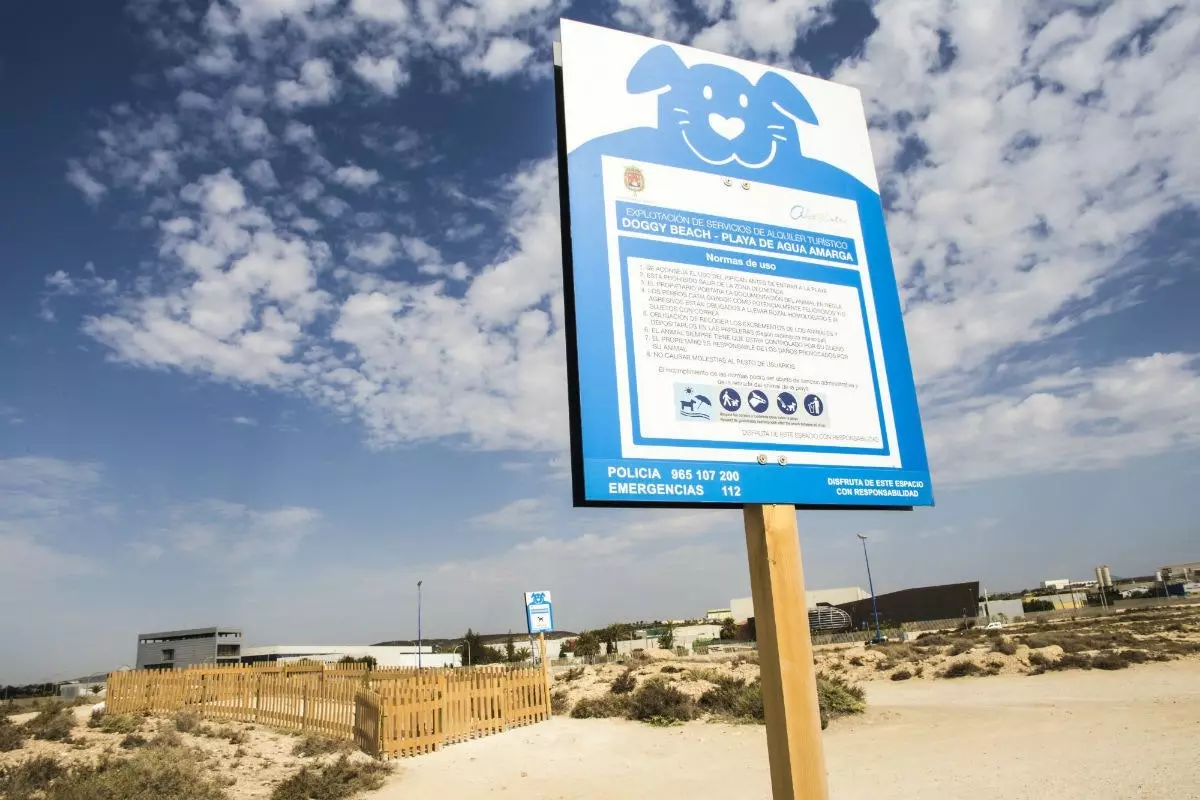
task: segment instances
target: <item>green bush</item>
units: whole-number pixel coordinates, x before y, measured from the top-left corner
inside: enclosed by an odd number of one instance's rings
[[[629,706],[629,695],[614,695],[610,693],[599,697],[580,699],[571,710],[570,717],[578,719],[623,717],[627,715]]]
[[[627,668],[624,672],[613,681],[611,685],[611,692],[614,694],[628,694],[634,691],[636,687],[636,679],[632,668]]]
[[[271,800],[344,800],[381,787],[390,768],[386,763],[370,761],[351,761],[344,755],[336,761],[319,767],[306,766],[279,784],[272,793]]]
[[[102,714],[97,722],[94,713],[92,718],[89,722],[89,727],[93,727],[105,733],[116,734],[132,734],[140,728],[142,720],[129,715],[118,715]]]
[[[817,676],[817,688],[823,728],[827,726],[830,720],[849,715],[861,713],[866,709],[864,690],[860,687],[851,685],[840,677],[821,674]]]
[[[31,798],[43,796],[55,780],[65,773],[66,769],[53,757],[44,755],[25,760],[7,768],[0,768],[0,796],[9,800],[27,800]]]
[[[743,678],[723,677],[718,680],[717,685],[705,692],[698,701],[699,708],[708,713],[740,721],[765,722],[765,713],[761,683],[757,680],[748,684]]]
[[[64,741],[68,740],[75,724],[74,716],[70,710],[60,707],[52,707],[39,713],[36,717],[24,724],[24,728],[26,733],[36,739],[51,741]]]
[[[44,800],[168,800],[228,800],[225,791],[206,776],[198,757],[186,750],[165,750],[149,748],[138,752],[130,758],[105,760],[95,765],[77,765],[52,783]]]
[[[656,717],[668,720],[688,721],[696,716],[696,705],[692,698],[657,677],[644,682],[631,696],[628,715],[631,720],[648,721]]]

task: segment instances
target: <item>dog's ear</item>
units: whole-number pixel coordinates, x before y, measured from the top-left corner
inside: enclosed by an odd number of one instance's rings
[[[796,86],[790,80],[775,72],[767,71],[756,84],[760,100],[773,103],[786,114],[800,121],[811,124],[819,124],[816,115],[808,101]]]
[[[646,52],[633,67],[627,79],[627,91],[632,94],[639,94],[664,88],[675,83],[688,69],[670,45],[661,44]]]

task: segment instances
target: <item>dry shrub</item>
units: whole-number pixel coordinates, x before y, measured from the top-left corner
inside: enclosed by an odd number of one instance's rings
[[[289,777],[277,786],[271,795],[271,800],[343,800],[380,788],[391,768],[385,762],[367,761],[351,761],[344,755],[336,761],[319,767],[305,766],[298,772]]]
[[[634,691],[636,687],[636,679],[632,668],[627,668],[624,672],[613,681],[611,685],[611,692],[614,694],[628,694]]]
[[[151,747],[161,749],[170,749],[181,748],[183,744],[182,736],[175,730],[165,726],[160,728],[158,733],[147,743]]]
[[[854,666],[858,666],[860,667],[864,665],[864,659],[860,656],[856,655],[849,658],[849,663]]]
[[[765,714],[761,683],[757,680],[748,684],[743,678],[727,677],[721,678],[714,688],[708,690],[699,698],[698,705],[703,711],[719,716],[738,721],[757,722],[765,722]]]
[[[980,675],[984,672],[978,665],[971,661],[967,660],[955,662],[947,666],[940,675],[944,678],[955,678]]]
[[[704,681],[715,685],[719,684],[728,677],[727,674],[715,669],[692,669],[687,671],[685,678],[694,681]]]
[[[580,699],[571,710],[570,717],[577,719],[624,717],[627,713],[629,704],[627,695],[614,695],[610,693],[599,697]]]
[[[173,723],[176,730],[181,733],[191,733],[196,731],[200,726],[202,721],[201,717],[198,713],[191,711],[179,711],[174,714],[172,718]]]
[[[647,681],[630,696],[628,718],[640,721],[686,721],[695,717],[697,709],[695,702],[692,698],[660,679],[655,678]]]
[[[1103,653],[1096,656],[1092,659],[1092,666],[1097,669],[1113,671],[1127,668],[1132,664],[1119,653]]]
[[[322,736],[309,735],[300,739],[293,748],[292,754],[299,757],[315,757],[337,753],[345,753],[353,751],[354,745],[347,740],[340,740]]]
[[[672,665],[663,666],[660,672],[666,674],[676,674],[684,672],[686,670],[684,668]]]
[[[575,667],[570,668],[561,676],[561,680],[565,682],[572,682],[582,677],[585,671],[583,666]]]
[[[36,739],[51,741],[68,741],[75,724],[75,720],[71,711],[62,707],[55,706],[41,712],[34,718],[25,723],[24,727],[25,733]]]
[[[995,641],[991,651],[1010,656],[1017,654],[1018,645],[1012,639],[1006,638],[1000,638]]]
[[[168,800],[227,800],[227,794],[205,774],[199,756],[186,750],[167,750],[147,748],[126,759],[107,759],[96,764],[75,765],[64,775],[53,782],[44,800]]]
[[[248,742],[248,737],[245,732],[228,726],[217,729],[213,735],[217,738],[223,739],[234,745],[240,745]]]
[[[947,654],[952,657],[962,655],[972,650],[973,646],[970,642],[964,641],[957,641],[951,648]]]
[[[25,760],[7,768],[0,768],[0,796],[9,800],[28,800],[35,797],[42,797],[56,779],[63,775],[66,770],[54,757],[45,755]]]
[[[20,749],[23,745],[25,736],[24,732],[15,725],[10,722],[6,716],[0,716],[0,753],[14,751]]]
[[[138,749],[147,746],[148,740],[144,737],[138,734],[129,734],[123,738],[119,745],[123,749]]]
[[[893,673],[890,677],[892,681],[902,681],[907,680],[913,677],[912,673],[906,669],[900,669]]]
[[[89,726],[110,734],[132,734],[140,728],[142,720],[129,715],[115,715],[101,713],[99,719],[96,718],[96,711],[88,722]]]
[[[954,641],[949,637],[943,634],[930,632],[920,634],[917,638],[917,642],[922,646],[939,647],[954,644]]]
[[[558,690],[551,693],[551,712],[555,715],[565,715],[569,713],[570,707],[569,694],[564,690]]]

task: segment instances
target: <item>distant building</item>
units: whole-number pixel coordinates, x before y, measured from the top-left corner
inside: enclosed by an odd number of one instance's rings
[[[1200,582],[1200,562],[1189,562],[1164,566],[1159,569],[1161,573],[1164,581],[1169,583],[1180,582],[1186,583],[1191,582]]]
[[[377,667],[446,667],[459,665],[462,659],[458,653],[434,653],[432,646],[376,645],[273,645],[269,646],[250,646],[243,649],[242,663],[316,661],[329,664],[338,662],[348,657],[358,659],[369,657],[374,659]]]
[[[1042,589],[1064,590],[1071,584],[1071,579],[1052,579],[1042,581]]]
[[[136,668],[141,669],[178,669],[197,664],[235,664],[241,661],[242,632],[240,628],[222,627],[203,628],[138,634]]]
[[[858,586],[806,591],[806,605],[810,611],[821,605],[838,606],[855,601],[869,598],[870,594]],[[753,597],[731,599],[729,616],[738,624],[743,624],[749,619],[754,617]]]
[[[59,698],[65,700],[73,700],[79,698],[95,698],[97,702],[103,699],[105,695],[105,682],[101,681],[90,682],[70,681],[59,685]]]
[[[1043,595],[1028,595],[1024,597],[1024,601],[1040,601],[1052,603],[1053,610],[1069,610],[1086,608],[1088,604],[1088,595],[1086,591],[1069,591]]]
[[[714,609],[706,611],[706,619],[712,621],[720,623],[732,616],[732,611],[729,607],[724,609]]]
[[[881,623],[889,624],[969,618],[973,619],[977,616],[980,594],[978,581],[906,589],[881,595],[875,598]],[[838,607],[850,614],[855,628],[867,627],[874,624],[874,610],[872,600],[868,598],[842,604]]]
[[[1012,600],[1000,600],[992,599],[978,604],[978,616],[989,621],[995,621],[1006,622],[1014,620],[1023,619],[1025,615],[1022,600],[1018,599]]]

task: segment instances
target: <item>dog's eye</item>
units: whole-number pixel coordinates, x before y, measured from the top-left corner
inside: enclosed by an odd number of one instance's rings
[[[742,108],[746,108],[748,105],[748,96],[742,93],[739,97],[739,103]]]
[[[711,100],[713,96],[713,91],[711,87],[707,85],[703,89],[703,95],[706,100]]]

